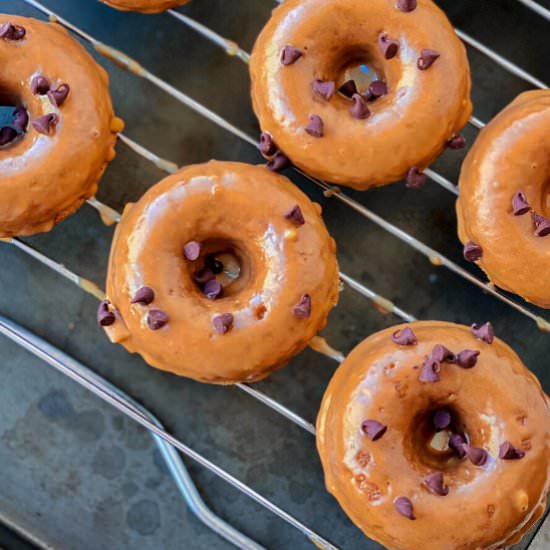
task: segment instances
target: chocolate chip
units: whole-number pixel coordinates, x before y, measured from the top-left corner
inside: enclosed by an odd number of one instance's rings
[[[466,442],[463,436],[455,433],[450,436],[448,444],[449,448],[454,451],[457,456],[461,459],[466,456],[466,452],[464,448]]]
[[[468,459],[476,466],[482,466],[487,462],[489,454],[485,449],[472,447],[464,443],[463,448]]]
[[[424,185],[427,180],[427,176],[423,173],[416,167],[409,168],[406,178],[406,187],[412,189],[419,189]]]
[[[305,131],[313,137],[319,138],[323,137],[324,133],[324,125],[322,119],[317,115],[313,115],[315,114],[309,116],[310,123],[306,126]]]
[[[305,220],[303,216],[302,212],[299,206],[295,205],[285,214],[285,218],[290,221],[297,226],[301,226],[305,224]]]
[[[466,260],[471,262],[475,262],[481,259],[483,254],[483,251],[480,245],[472,241],[468,241],[464,246],[463,255]]]
[[[388,88],[387,84],[383,81],[379,80],[375,80],[371,82],[368,88],[368,94],[370,99],[376,99],[388,93]]]
[[[13,125],[19,132],[23,132],[27,129],[29,118],[27,111],[23,106],[17,106],[13,112]]]
[[[259,147],[262,154],[266,156],[271,156],[275,154],[278,148],[271,135],[267,132],[262,132],[260,136]]]
[[[214,328],[218,334],[223,335],[230,331],[233,327],[234,319],[233,315],[229,313],[224,313],[213,318],[212,322]]]
[[[274,155],[272,159],[268,161],[267,165],[266,165],[269,170],[276,172],[284,169],[290,165],[290,161],[287,156],[280,152],[279,152]]]
[[[379,34],[378,43],[379,48],[385,59],[389,60],[395,57],[399,50],[399,42],[390,38],[386,33]]]
[[[405,517],[411,520],[415,520],[416,518],[413,507],[412,502],[406,497],[399,497],[395,499],[394,504],[395,507],[398,512]]]
[[[108,300],[103,300],[100,304],[97,311],[97,320],[100,326],[106,327],[111,325],[115,323],[116,317],[114,313],[109,309],[110,301]]]
[[[50,89],[50,83],[44,76],[38,75],[32,78],[31,85],[31,90],[34,95],[43,95],[47,94]]]
[[[494,340],[494,330],[492,325],[489,321],[481,325],[475,324],[475,323],[471,325],[471,331],[474,337],[489,344],[492,344]]]
[[[315,94],[328,101],[332,98],[335,92],[335,81],[324,81],[319,79],[315,79],[312,83],[312,88]]]
[[[452,419],[451,412],[447,409],[443,408],[435,411],[432,417],[432,422],[435,428],[440,431],[445,429],[450,426]]]
[[[454,363],[456,360],[456,355],[447,348],[440,344],[436,344],[432,351],[431,357],[435,360],[440,363],[446,362],[447,363]]]
[[[384,435],[387,430],[387,426],[375,420],[368,419],[363,421],[361,425],[361,430],[367,437],[373,441],[380,439]]]
[[[446,142],[446,146],[450,149],[453,150],[457,150],[464,149],[466,145],[466,139],[460,134],[455,134]]]
[[[535,225],[535,235],[539,237],[544,237],[550,234],[550,221],[546,218],[534,212],[532,216],[533,217],[533,221]]]
[[[0,147],[8,144],[12,142],[17,136],[17,131],[11,127],[7,126],[0,129]]]
[[[134,304],[148,305],[154,301],[155,295],[153,289],[147,286],[142,286],[144,287],[139,288],[136,293],[131,303]]]
[[[38,132],[42,134],[49,135],[51,131],[55,126],[59,120],[57,115],[54,113],[49,113],[51,114],[44,115],[32,121],[32,125],[34,129]]]
[[[440,370],[441,368],[440,363],[431,357],[427,357],[422,367],[419,377],[419,381],[425,383],[434,383],[440,381]]]
[[[341,87],[340,87],[338,91],[345,96],[351,98],[354,94],[358,93],[358,92],[355,81],[351,79],[343,83]]]
[[[417,339],[413,331],[410,327],[406,327],[395,331],[392,335],[392,341],[397,344],[402,345],[408,346],[417,344]]]
[[[288,45],[281,50],[280,60],[282,64],[286,66],[291,65],[297,61],[301,57],[305,54],[302,51],[292,46]]]
[[[527,201],[526,195],[521,191],[517,191],[514,195],[512,199],[512,208],[514,216],[520,216],[525,214],[529,212],[531,208]]]
[[[499,452],[499,458],[505,460],[514,460],[523,458],[525,456],[525,452],[521,450],[514,447],[509,441],[506,441],[500,445]]]
[[[11,23],[4,23],[0,28],[0,38],[6,40],[11,40],[15,41],[20,40],[24,38],[26,34],[25,28],[19,25],[14,25]]]
[[[420,58],[417,61],[417,67],[421,70],[425,70],[432,66],[436,60],[441,56],[437,51],[429,49],[422,49]]]
[[[159,330],[167,324],[169,320],[168,316],[163,310],[153,309],[148,312],[147,318],[147,324],[150,329],[154,331]]]
[[[425,484],[431,492],[439,496],[444,496],[448,495],[449,491],[448,486],[445,485],[443,475],[441,472],[438,472],[427,475],[424,479]]]
[[[47,93],[48,97],[51,103],[57,106],[57,107],[61,107],[67,98],[70,92],[70,88],[68,84],[64,83],[55,88]]]
[[[397,8],[402,11],[405,12],[411,12],[415,10],[417,6],[417,0],[397,0]]]
[[[303,294],[298,303],[293,307],[293,314],[297,317],[302,319],[309,318],[311,314],[311,298],[309,294]]]
[[[370,112],[365,99],[361,94],[355,93],[352,97],[353,104],[350,110],[352,117],[356,119],[365,119],[370,116]]]
[[[196,241],[189,241],[184,245],[183,250],[185,258],[190,261],[195,261],[199,258],[201,250],[201,244]]]
[[[214,278],[206,282],[204,286],[203,291],[207,298],[213,300],[217,298],[221,294],[222,290],[222,286],[219,281]]]
[[[467,369],[473,368],[476,365],[478,357],[481,352],[467,349],[460,352],[457,356],[456,363],[459,367]]]

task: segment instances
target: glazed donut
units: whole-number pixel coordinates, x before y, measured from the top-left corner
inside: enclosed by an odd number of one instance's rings
[[[336,372],[325,394],[317,423],[318,445],[328,490],[334,495],[355,524],[368,536],[391,550],[496,550],[517,542],[545,509],[550,476],[550,403],[536,378],[506,344],[495,338],[490,323],[470,328],[446,322],[416,322],[384,330],[368,338],[353,350]]]
[[[550,309],[550,290],[546,276],[550,260],[550,91],[539,90],[522,93],[483,129],[468,154],[462,168],[459,183],[460,196],[457,202],[458,236],[465,246],[464,253],[466,259],[477,262],[493,283],[504,289],[518,294],[528,301]]]
[[[253,106],[262,129],[296,166],[318,178],[362,190],[399,180],[428,166],[443,150],[447,142],[452,147],[459,147],[458,133],[471,115],[469,67],[464,47],[443,12],[430,0],[407,1],[402,0],[287,0],[274,10],[272,17],[258,37],[250,61]],[[368,65],[369,74],[357,69]]]
[[[178,6],[188,3],[191,0],[100,0],[104,3],[119,10],[128,11],[136,11],[144,13],[158,13],[169,9]]]
[[[152,366],[201,381],[222,384],[258,380],[265,377],[303,349],[325,324],[329,312],[338,300],[338,272],[334,240],[330,237],[321,218],[319,205],[312,202],[287,179],[266,169],[239,163],[211,161],[205,164],[190,166],[164,180],[149,190],[139,202],[127,208],[117,229],[110,257],[107,284],[108,301],[101,305],[97,318],[113,342],[119,342],[131,352],[138,352]]]
[[[107,74],[78,43],[60,25],[12,15],[0,15],[0,105],[14,105],[12,124],[0,128],[0,237],[8,237],[48,231],[56,224],[77,210],[84,201],[95,194],[100,179],[107,165],[115,156],[116,133],[123,129],[122,121],[114,116]]]

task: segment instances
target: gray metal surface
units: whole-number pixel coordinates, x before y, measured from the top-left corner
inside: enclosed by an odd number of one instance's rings
[[[0,517],[31,532],[44,543],[57,548],[228,548],[227,544],[206,529],[188,512],[160,461],[149,435],[65,378],[2,338],[0,342],[2,385],[0,404]],[[206,386],[155,371],[117,347],[111,346],[94,323],[96,301],[10,246],[0,246],[0,311],[26,326],[96,370],[150,408],[176,436],[265,495],[344,549],[379,548],[359,534],[325,490],[312,436],[235,389]],[[533,323],[454,275],[431,265],[425,258],[293,175],[293,179],[324,207],[326,222],[337,240],[342,269],[420,318],[438,318],[466,322],[491,318],[498,333],[514,347],[550,391],[547,359],[550,335],[539,333]],[[258,128],[249,105],[247,68],[167,15],[145,16],[118,13],[92,0],[44,0],[46,4],[96,37],[133,55],[161,76],[247,132],[255,134]],[[204,120],[147,83],[100,59],[111,75],[115,106],[127,123],[126,134],[180,165],[215,158],[259,162],[255,149]],[[548,23],[514,0],[440,2],[456,24],[544,81],[550,81],[547,59]],[[406,191],[401,184],[365,194],[349,194],[460,263],[452,195],[432,183],[420,192]],[[49,234],[28,239],[34,246],[102,285],[112,229],[103,227],[93,209],[87,207]],[[206,500],[223,517],[268,548],[310,548],[302,536],[205,471],[188,464]],[[307,350],[280,372],[257,386],[312,421],[335,362]],[[249,49],[273,5],[272,0],[196,0],[181,10]],[[332,345],[347,352],[365,336],[396,321],[378,311],[346,289],[325,333]],[[119,143],[119,156],[105,175],[99,198],[116,209],[136,198],[163,175]],[[472,51],[475,115],[486,121],[527,85]],[[455,182],[461,153],[446,153],[435,167]],[[0,0],[0,12],[39,15],[18,0]]]

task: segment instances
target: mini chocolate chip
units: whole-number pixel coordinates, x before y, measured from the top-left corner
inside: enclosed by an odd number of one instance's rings
[[[431,492],[439,496],[444,496],[448,495],[449,491],[448,487],[444,483],[443,473],[438,472],[427,475],[424,479],[425,484]]]
[[[464,246],[463,255],[466,260],[471,262],[475,262],[481,259],[483,254],[483,251],[480,245],[472,241],[468,241]]]
[[[419,377],[419,381],[425,383],[434,383],[440,381],[440,373],[441,367],[440,363],[431,357],[427,357],[422,367]]]
[[[6,40],[11,40],[15,41],[20,40],[24,38],[26,34],[25,28],[19,25],[14,25],[11,23],[4,23],[0,28],[0,38]]]
[[[399,497],[395,499],[394,504],[395,507],[398,512],[405,517],[411,520],[415,520],[416,518],[413,507],[412,502],[406,497]]]
[[[352,117],[358,119],[364,119],[368,118],[371,114],[369,110],[365,99],[361,94],[355,93],[352,97],[353,104],[350,110]]]
[[[305,220],[302,212],[299,205],[295,205],[285,214],[285,218],[290,221],[297,226],[301,226],[305,224]]]
[[[340,87],[338,91],[345,96],[351,98],[354,94],[358,93],[358,92],[355,81],[351,79],[343,83],[341,87]]]
[[[415,10],[417,6],[417,0],[397,0],[397,8],[402,11],[405,12],[410,12]]]
[[[8,144],[12,142],[17,136],[17,131],[11,127],[7,126],[6,127],[2,127],[0,130],[0,147]]]
[[[535,225],[535,235],[539,237],[544,237],[550,234],[550,221],[546,218],[534,212],[532,216],[533,217],[533,221]]]
[[[208,267],[204,267],[206,268],[201,269],[193,274],[192,277],[196,283],[201,285],[206,283],[211,279],[215,278],[213,271]]]
[[[519,191],[514,194],[512,200],[512,204],[513,214],[516,216],[520,216],[528,213],[531,209],[530,205],[528,204],[526,196],[524,192]]]
[[[324,81],[319,79],[315,79],[312,83],[312,88],[315,94],[328,101],[332,98],[335,92],[335,81]]]
[[[324,125],[322,119],[317,115],[313,115],[315,114],[309,116],[310,123],[306,126],[305,131],[313,137],[319,138],[323,137],[324,133]]]
[[[17,106],[13,112],[13,125],[19,132],[23,132],[27,129],[29,118],[27,111],[23,106]]]
[[[466,452],[464,448],[466,442],[463,436],[459,434],[453,433],[449,439],[448,445],[450,449],[454,451],[457,456],[461,459],[466,456]]]
[[[184,245],[183,250],[185,258],[190,261],[195,261],[199,258],[201,250],[201,244],[196,241],[189,241]]]
[[[422,49],[420,58],[417,61],[417,67],[421,70],[425,70],[432,66],[436,60],[441,56],[437,51],[429,49]]]
[[[423,173],[415,166],[415,167],[410,168],[407,174],[406,179],[406,187],[412,189],[419,189],[424,185],[427,180],[427,176]]]
[[[271,156],[275,154],[278,148],[271,135],[267,132],[261,132],[259,144],[259,148],[262,154],[266,156]]]
[[[148,312],[147,318],[147,324],[150,329],[154,331],[158,330],[165,326],[168,323],[169,319],[168,315],[164,311],[157,309],[153,309]]]
[[[460,352],[457,356],[456,363],[459,367],[467,369],[473,368],[476,365],[478,357],[481,352],[467,349]]]
[[[137,290],[133,299],[130,303],[135,304],[148,305],[154,301],[155,295],[153,289],[147,286],[143,286]]]
[[[485,449],[472,447],[464,443],[463,448],[467,457],[474,465],[478,466],[482,466],[487,462],[489,454]]]
[[[276,172],[284,169],[290,166],[290,161],[288,157],[281,152],[277,152],[272,159],[268,161],[267,165],[266,165],[269,170]]]
[[[475,324],[475,323],[471,325],[471,332],[476,338],[489,344],[492,344],[494,340],[494,330],[492,325],[489,321],[481,325]]]
[[[435,428],[440,431],[445,429],[450,426],[452,419],[451,412],[447,409],[443,408],[435,411],[432,417],[432,422]]]
[[[31,90],[34,95],[43,95],[47,94],[50,89],[50,83],[44,76],[38,75],[32,78],[31,85]]]
[[[392,335],[392,341],[397,344],[402,345],[408,346],[417,344],[417,340],[416,336],[413,331],[410,327],[406,327],[396,331]]]
[[[299,301],[293,308],[293,312],[294,316],[302,319],[309,318],[311,314],[311,298],[309,294],[303,294]]]
[[[57,107],[61,107],[67,98],[70,92],[70,88],[68,84],[62,83],[56,88],[48,92],[48,97],[51,103],[57,106]]]
[[[230,331],[233,327],[234,319],[233,315],[229,313],[223,313],[213,318],[212,322],[214,328],[218,334],[223,335]]]
[[[283,65],[287,66],[294,63],[305,54],[302,51],[292,46],[288,45],[281,50],[280,60]]]
[[[369,99],[376,99],[388,93],[388,88],[387,84],[383,81],[379,80],[375,80],[371,82],[368,88]]]
[[[363,421],[361,425],[361,430],[367,437],[373,441],[380,439],[384,435],[387,430],[387,426],[375,420],[368,419]]]
[[[51,114],[44,115],[32,121],[32,125],[34,129],[38,132],[42,134],[49,135],[53,127],[57,124],[58,120],[58,116],[54,113],[49,113]]]
[[[466,139],[460,134],[454,134],[446,143],[446,145],[449,149],[456,150],[464,149],[466,145]]]
[[[399,42],[390,38],[386,33],[379,34],[378,43],[379,48],[385,59],[389,60],[395,57],[399,50]]]
[[[521,450],[514,447],[509,441],[506,441],[500,445],[499,452],[499,458],[506,460],[514,460],[523,458],[525,456],[525,452]]]
[[[449,363],[456,363],[456,355],[447,348],[441,344],[436,344],[432,351],[431,357],[435,360],[440,363],[444,362]]]
[[[207,298],[213,300],[217,298],[221,294],[222,290],[222,286],[219,281],[218,282],[215,278],[208,280],[204,286],[203,291]]]
[[[106,327],[111,325],[115,323],[116,317],[114,313],[109,309],[110,301],[108,300],[103,300],[100,304],[97,311],[97,320],[100,326]]]

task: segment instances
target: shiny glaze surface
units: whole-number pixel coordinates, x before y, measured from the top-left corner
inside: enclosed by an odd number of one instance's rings
[[[107,165],[115,156],[116,133],[122,129],[124,123],[114,116],[107,74],[66,30],[57,24],[11,15],[0,15],[0,25],[9,22],[26,28],[26,37],[19,41],[0,40],[0,92],[26,107],[31,121],[48,113],[55,113],[60,117],[55,130],[49,135],[39,134],[29,122],[27,132],[22,139],[0,149],[0,236],[26,235],[50,230],[53,226],[78,209],[83,202],[95,194],[100,179]],[[44,95],[32,95],[31,82],[35,75],[42,75],[55,85],[66,83],[70,86],[69,96],[59,108]]]
[[[158,13],[174,7],[188,3],[191,0],[100,0],[110,6],[120,10],[129,11],[137,11],[145,13]]]
[[[270,132],[281,149],[298,167],[319,178],[360,189],[386,184],[403,178],[411,167],[425,168],[442,152],[448,139],[465,125],[471,113],[469,65],[464,48],[443,12],[430,0],[419,0],[417,9],[409,14],[398,10],[393,0],[287,0],[275,9],[272,17],[258,37],[250,61],[253,106],[263,131]],[[338,81],[346,63],[359,58],[367,61],[388,84],[389,94],[367,104],[372,115],[364,120],[354,119],[349,112],[351,101],[337,93],[327,102],[314,95],[310,87],[315,78]],[[384,32],[400,43],[398,56],[385,60],[378,48],[378,36]],[[417,61],[423,48],[435,49],[442,55],[427,71],[417,69]],[[324,122],[325,136],[316,139],[304,132],[311,114],[319,115]],[[280,61],[281,48],[290,44],[306,53],[293,64],[284,67]]]
[[[546,217],[550,217],[550,90],[541,90],[522,93],[482,130],[464,162],[459,180],[460,196],[457,202],[458,228],[459,239],[463,242],[474,241],[482,247],[483,255],[478,264],[487,274],[491,281],[500,287],[518,294],[527,300],[542,307],[550,308],[550,289],[546,275],[550,264],[550,236],[540,237],[535,236],[531,213],[517,217],[512,214],[512,198],[516,192],[523,191],[533,210]]]
[[[527,370],[513,350],[500,340],[488,344],[473,338],[468,327],[444,322],[416,322],[410,325],[419,341],[416,346],[400,346],[392,342],[392,332],[407,325],[387,329],[373,335],[356,347],[336,372],[324,397],[317,423],[318,446],[324,469],[327,487],[355,523],[369,536],[392,550],[495,550],[518,540],[544,510],[550,475],[550,409],[548,400],[535,376]],[[451,454],[433,452],[423,437],[419,417],[443,405],[451,409],[469,436],[472,446],[485,448],[491,455],[485,466],[478,467]],[[481,351],[476,367],[464,370],[452,364],[442,363],[440,382],[424,384],[418,381],[419,369],[412,368],[421,365],[436,344],[442,344],[455,353],[467,348]],[[425,475],[441,471],[450,493],[446,496],[436,496],[422,483]],[[387,426],[387,432],[378,440],[372,441],[362,434],[360,427],[364,419],[374,419]],[[517,460],[498,459],[499,445],[506,440],[526,451],[524,458]],[[412,501],[417,520],[411,521],[395,511],[393,500],[404,495]]]
[[[326,323],[327,315],[336,302],[338,293],[338,272],[334,240],[329,236],[320,214],[320,207],[312,202],[287,179],[264,168],[239,163],[211,161],[205,164],[189,166],[152,187],[137,204],[128,206],[117,229],[110,257],[107,285],[107,296],[122,316],[107,332],[113,341],[118,341],[130,351],[139,352],[150,365],[198,380],[215,383],[260,380],[299,352]],[[183,257],[183,244],[193,241],[207,243],[213,240],[229,243],[241,258],[241,278],[234,283],[238,289],[216,300],[207,299],[191,278],[195,265]],[[151,307],[162,309],[171,317],[168,324],[159,331],[150,331],[144,318]],[[137,289],[145,284],[153,288],[156,295],[154,302],[148,307],[130,304]],[[234,326],[227,334],[219,335],[212,329],[212,318],[223,313],[234,314]],[[307,320],[293,316],[293,307],[305,292],[312,297],[311,315]],[[306,222],[297,228],[284,215],[297,204],[301,207]]]

